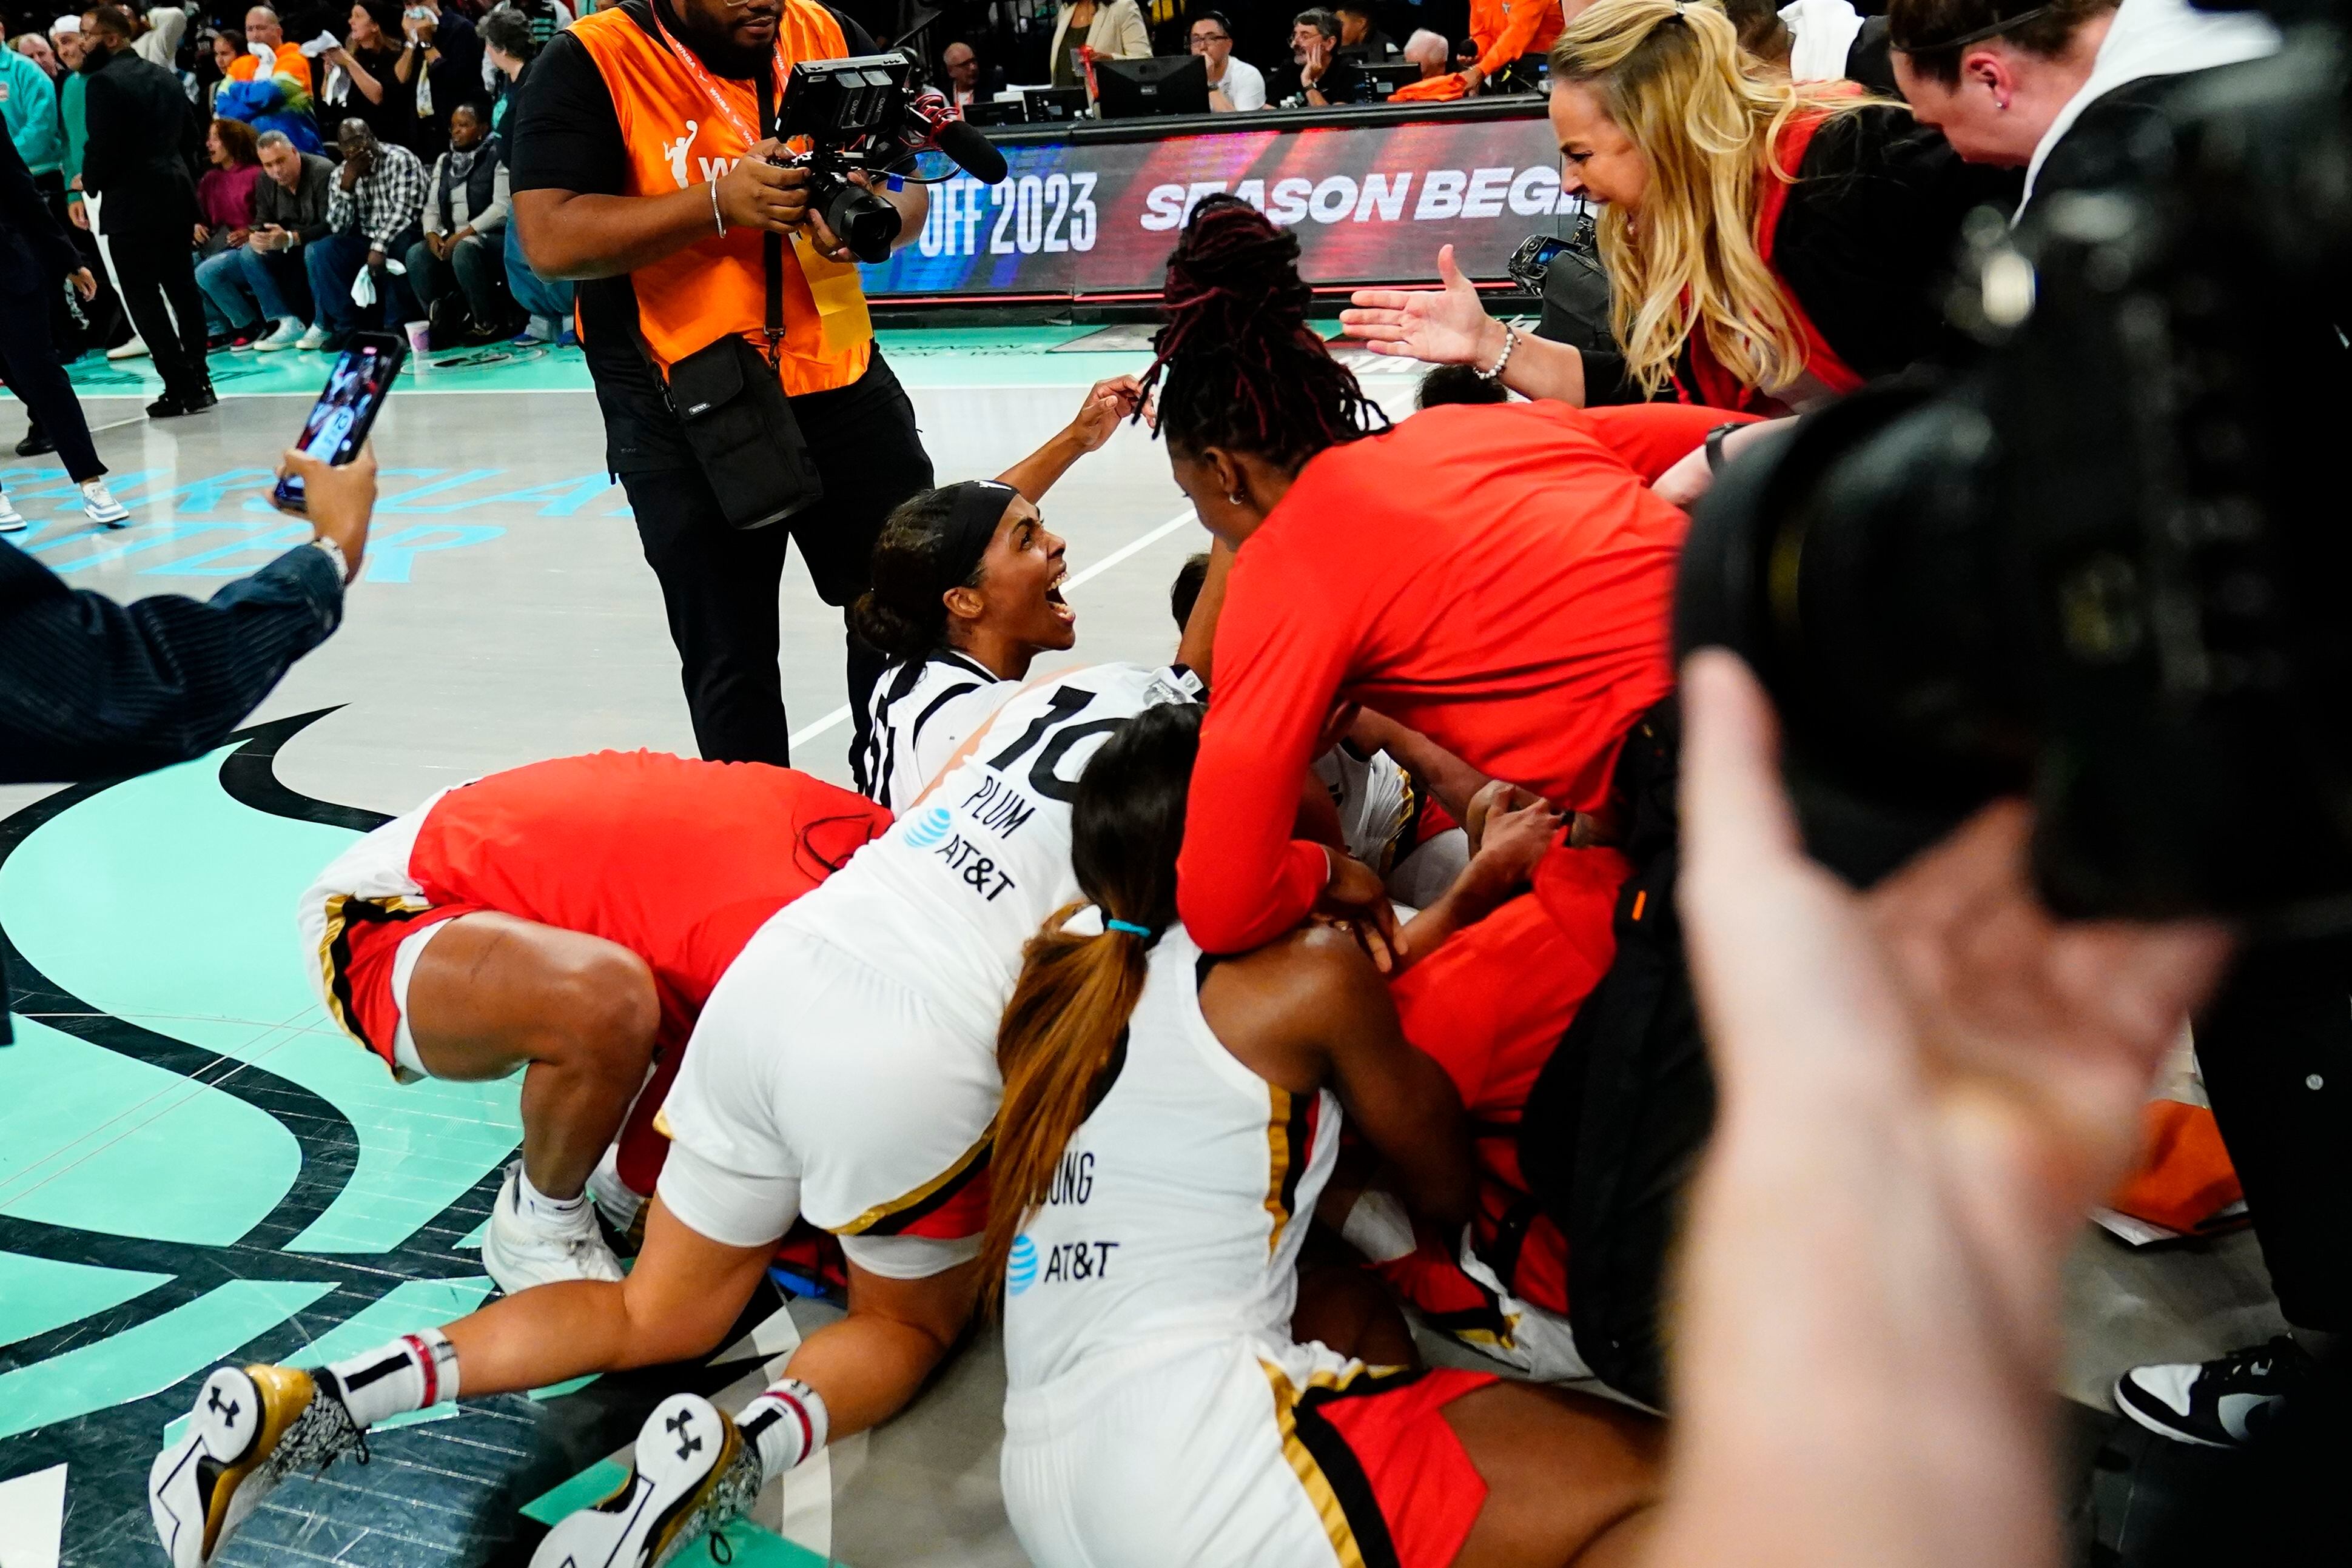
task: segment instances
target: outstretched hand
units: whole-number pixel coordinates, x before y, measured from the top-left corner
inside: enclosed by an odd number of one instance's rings
[[[1351,308],[1342,311],[1339,319],[1346,336],[1364,342],[1373,352],[1415,359],[1428,363],[1492,365],[1502,352],[1507,330],[1503,323],[1488,316],[1474,285],[1457,266],[1454,246],[1447,245],[1437,255],[1441,287],[1433,290],[1360,289],[1351,294]]]
[[[1108,442],[1119,424],[1134,417],[1144,397],[1141,382],[1132,375],[1124,375],[1095,382],[1067,429],[1082,453],[1092,454]]]

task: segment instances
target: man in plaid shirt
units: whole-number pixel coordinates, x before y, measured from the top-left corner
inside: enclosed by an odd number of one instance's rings
[[[379,321],[390,331],[420,314],[405,281],[387,271],[387,257],[401,256],[423,237],[420,222],[428,180],[422,162],[406,149],[381,141],[362,120],[347,118],[339,128],[337,141],[344,161],[331,189],[325,215],[331,235],[305,248],[304,260],[318,314],[312,326],[297,343],[298,348],[340,350],[366,313],[352,302],[352,287],[362,266],[374,275]]]

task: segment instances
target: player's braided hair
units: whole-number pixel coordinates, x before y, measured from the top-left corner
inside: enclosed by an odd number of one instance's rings
[[[1145,379],[1146,392],[1159,386],[1158,424],[1174,450],[1190,456],[1213,446],[1250,454],[1291,473],[1321,450],[1388,426],[1385,414],[1306,323],[1311,292],[1297,275],[1298,240],[1233,195],[1211,195],[1196,206],[1168,264],[1164,289],[1167,323],[1154,340],[1155,360]]]

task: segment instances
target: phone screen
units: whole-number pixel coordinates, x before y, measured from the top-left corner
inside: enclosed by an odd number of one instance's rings
[[[345,349],[333,366],[326,386],[310,411],[297,445],[307,454],[332,465],[349,464],[365,439],[393,385],[407,350],[404,344],[387,334],[361,334]],[[306,505],[301,476],[289,473],[277,485],[276,497],[281,506],[299,512]]]

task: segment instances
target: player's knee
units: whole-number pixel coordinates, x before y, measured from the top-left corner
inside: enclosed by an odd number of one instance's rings
[[[623,1074],[641,1073],[650,1056],[660,1019],[660,1001],[651,971],[643,957],[617,946],[604,946],[581,953],[567,962],[557,985],[552,1012],[557,1030],[583,1065]]]

